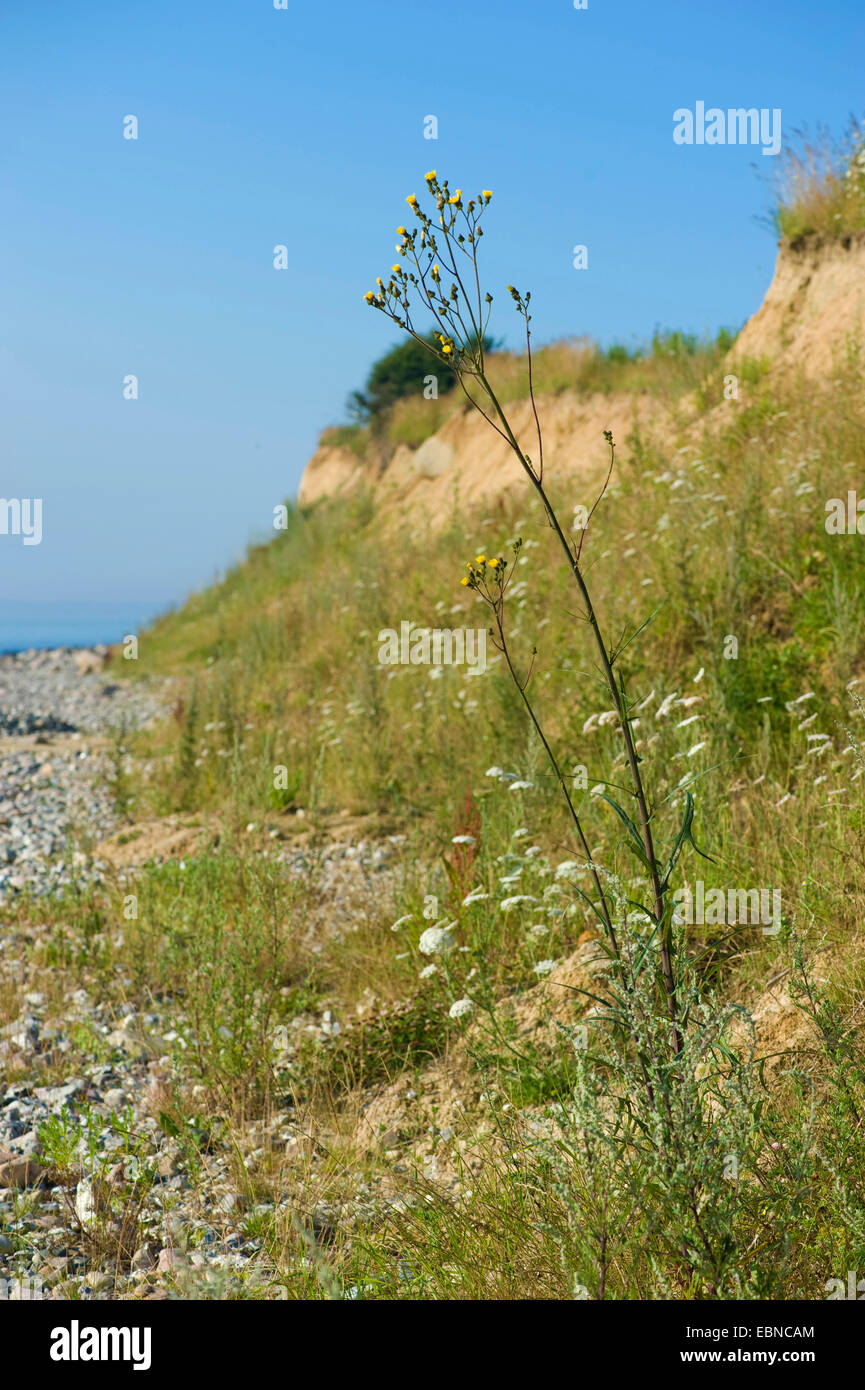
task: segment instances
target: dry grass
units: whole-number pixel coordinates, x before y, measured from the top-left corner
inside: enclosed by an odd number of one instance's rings
[[[835,141],[822,127],[813,138],[805,132],[797,132],[797,144],[784,152],[777,196],[775,223],[778,233],[790,241],[808,235],[838,238],[865,229],[865,133],[857,121],[852,120],[844,138]]]

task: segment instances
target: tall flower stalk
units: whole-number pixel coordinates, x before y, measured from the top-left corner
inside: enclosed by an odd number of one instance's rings
[[[467,200],[459,187],[454,191],[431,170],[426,176],[426,188],[435,212],[427,212],[413,193],[406,199],[416,226],[398,226],[397,260],[386,282],[379,277],[376,290],[366,292],[366,303],[382,312],[422,344],[448,369],[453,371],[470,404],[508,444],[535,491],[577,587],[598,657],[601,673],[616,710],[624,743],[637,820],[605,793],[604,797],[617,813],[646,874],[651,898],[650,915],[657,938],[660,973],[676,1056],[682,1053],[683,1043],[673,961],[672,899],[669,890],[671,876],[685,843],[691,840],[693,801],[688,792],[683,824],[665,866],[657,857],[652,823],[653,815],[643,782],[625,684],[616,667],[622,651],[608,647],[580,562],[588,521],[577,543],[567,538],[544,485],[543,435],[535,395],[532,365],[530,291],[524,294],[510,284],[507,289],[524,324],[528,367],[528,386],[537,443],[535,458],[522,448],[487,375],[484,347],[494,296],[482,291],[478,262],[483,216],[493,196],[489,189]],[[492,608],[500,646],[512,677],[547,754],[563,794],[597,894],[593,907],[605,927],[615,960],[621,962],[613,914],[579,816],[554,753],[526,695],[527,678],[521,681],[512,663],[504,637],[503,610],[507,566],[502,556],[472,567],[462,582],[477,590]],[[415,325],[418,310],[432,317],[438,347],[430,347],[426,329]],[[611,432],[604,433],[609,451],[609,471],[588,520],[606,491],[616,454]]]

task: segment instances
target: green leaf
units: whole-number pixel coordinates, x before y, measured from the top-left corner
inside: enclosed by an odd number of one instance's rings
[[[685,791],[686,805],[682,824],[671,853],[661,883],[662,890],[666,892],[673,871],[686,843],[690,844],[695,851],[702,857],[712,862],[716,862],[712,857],[700,850],[693,839],[692,828],[695,811],[695,804],[694,799],[690,791]]]
[[[603,791],[601,796],[616,812],[626,829],[631,841],[631,847],[647,871],[652,872],[652,867],[644,850],[641,837],[634,822],[621,806]]]
[[[158,1121],[161,1128],[168,1137],[175,1138],[179,1138],[181,1133],[180,1129],[174,1120],[165,1111],[160,1111],[158,1117]]]

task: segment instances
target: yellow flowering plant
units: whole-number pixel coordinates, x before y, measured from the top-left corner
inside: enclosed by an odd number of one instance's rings
[[[598,659],[599,673],[613,702],[625,748],[634,814],[604,791],[602,795],[620,819],[627,841],[646,874],[649,902],[632,901],[629,905],[651,923],[649,947],[656,947],[660,984],[674,1057],[682,1057],[683,1037],[674,966],[675,951],[671,878],[686,844],[698,849],[692,838],[694,799],[686,790],[684,818],[668,854],[660,858],[655,845],[656,808],[650,805],[642,777],[625,683],[618,668],[621,656],[635,634],[612,648],[604,637],[580,559],[589,523],[607,488],[616,457],[612,432],[603,432],[610,458],[606,479],[577,542],[569,540],[544,487],[543,436],[532,379],[531,294],[510,285],[506,287],[525,329],[528,381],[537,447],[534,457],[519,442],[486,372],[485,345],[494,296],[482,290],[478,259],[483,232],[482,219],[493,195],[489,188],[465,202],[461,188],[452,191],[433,169],[424,178],[432,209],[428,211],[413,193],[406,200],[418,224],[410,230],[398,227],[400,264],[393,268],[387,283],[365,295],[366,303],[385,314],[450,367],[469,402],[511,447],[542,505],[549,526],[577,586]],[[504,625],[504,601],[510,574],[504,558],[479,555],[461,581],[491,607],[495,626],[493,635],[548,756],[563,793],[594,888],[594,898],[585,897],[603,926],[623,991],[627,992],[625,961],[617,937],[616,914],[591,853],[580,816],[552,749],[526,693],[532,673],[521,679],[508,651]],[[418,313],[433,317],[433,346],[416,323]],[[476,386],[470,394],[465,385],[470,379]]]

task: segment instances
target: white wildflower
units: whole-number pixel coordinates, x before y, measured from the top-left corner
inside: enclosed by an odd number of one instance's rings
[[[540,962],[535,965],[533,969],[535,974],[542,977],[550,975],[556,967],[557,961],[547,959]]]
[[[447,927],[433,926],[426,929],[421,935],[418,945],[420,952],[425,955],[447,954],[457,944]],[[456,925],[450,922],[449,926]]]
[[[584,872],[584,865],[578,861],[569,860],[561,862],[557,867],[555,873],[556,880],[565,879],[572,882]]]
[[[791,701],[785,702],[785,708],[792,713],[796,711],[796,706],[810,699],[816,698],[814,692],[808,691]]]
[[[473,1012],[474,1006],[473,1002],[467,998],[456,1000],[449,1009],[449,1017],[452,1019],[459,1019],[470,1016]]]

